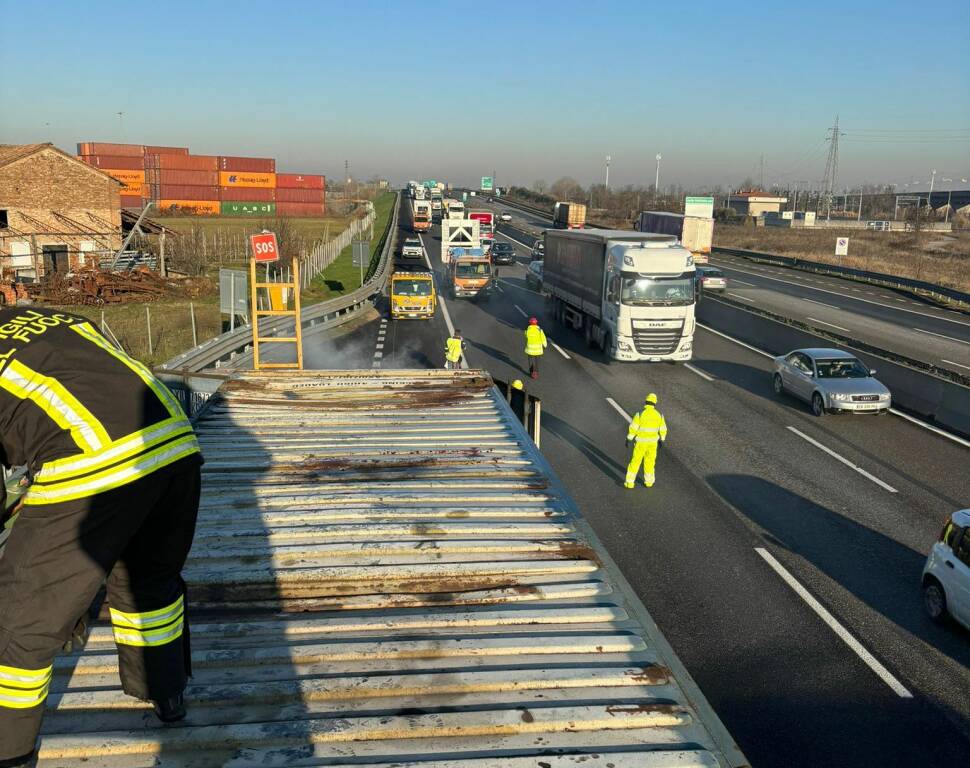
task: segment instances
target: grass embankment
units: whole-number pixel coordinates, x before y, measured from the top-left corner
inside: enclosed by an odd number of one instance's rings
[[[302,303],[306,306],[328,300],[356,290],[361,284],[360,268],[353,265],[352,256],[352,245],[347,245],[331,265],[313,278],[308,288],[301,293]],[[365,281],[376,265],[392,216],[396,195],[389,192],[378,196],[374,201],[376,219],[370,244],[371,265],[363,270]]]
[[[715,223],[714,245],[776,254],[921,280],[970,292],[970,232],[949,233],[926,231],[919,234],[875,231],[829,227],[822,229],[807,228],[789,229],[768,227],[758,228]],[[834,253],[836,237],[849,237],[848,257],[836,257]]]

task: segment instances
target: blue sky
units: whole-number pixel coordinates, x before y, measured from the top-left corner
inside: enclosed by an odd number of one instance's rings
[[[923,8],[910,2],[783,4],[608,2],[303,2],[77,2],[0,0],[0,142],[52,141],[68,150],[81,140],[187,145],[196,153],[274,155],[281,169],[342,175],[344,159],[355,176],[384,175],[396,181],[429,176],[465,184],[495,170],[500,184],[573,176],[584,184],[603,179],[605,154],[612,155],[611,184],[653,183],[656,152],[662,153],[662,184],[736,184],[748,176],[758,179],[763,153],[766,182],[817,181],[825,169],[825,133],[838,113],[845,134],[841,147],[839,186],[870,182],[904,183],[948,176],[970,176],[970,5],[962,2]],[[117,112],[124,111],[123,135]]]

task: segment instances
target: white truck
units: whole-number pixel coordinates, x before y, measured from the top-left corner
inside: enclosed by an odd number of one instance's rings
[[[611,358],[622,361],[689,361],[692,356],[692,342],[695,325],[695,269],[693,255],[672,236],[620,230],[551,230],[546,230],[543,285],[552,298],[554,315],[560,323],[584,332],[588,346],[600,346]]]
[[[634,228],[640,232],[670,235],[675,236],[694,256],[696,263],[704,264],[708,262],[712,245],[714,221],[712,217],[689,216],[668,212],[644,211],[639,213]]]
[[[462,201],[451,199],[447,199],[444,204],[445,208],[444,217],[451,219],[465,219],[465,207]]]

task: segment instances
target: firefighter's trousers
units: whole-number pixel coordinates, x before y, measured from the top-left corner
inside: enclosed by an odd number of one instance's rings
[[[635,484],[638,472],[642,464],[645,485],[653,485],[655,478],[654,472],[658,446],[658,442],[635,442],[631,458],[628,466],[625,481],[626,487],[631,487]]]
[[[200,458],[198,453],[123,486],[90,497],[53,504],[24,505],[14,525],[0,561],[0,759],[9,759],[31,752],[39,731],[56,653],[71,636],[75,623],[88,609],[105,579],[113,631],[119,654],[120,675],[124,692],[141,699],[164,699],[184,691],[190,671],[184,585],[180,573],[192,543],[200,494]]]

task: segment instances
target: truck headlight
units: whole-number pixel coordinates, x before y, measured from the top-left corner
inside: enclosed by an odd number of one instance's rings
[[[843,393],[834,393],[830,395],[830,399],[837,401],[846,401],[850,399],[850,395]]]
[[[632,267],[635,266],[634,260],[633,260],[632,256],[624,255],[623,259],[624,265]]]
[[[623,351],[629,351],[627,352],[633,351],[632,345],[625,341],[619,340],[618,339],[617,344],[617,348]]]

